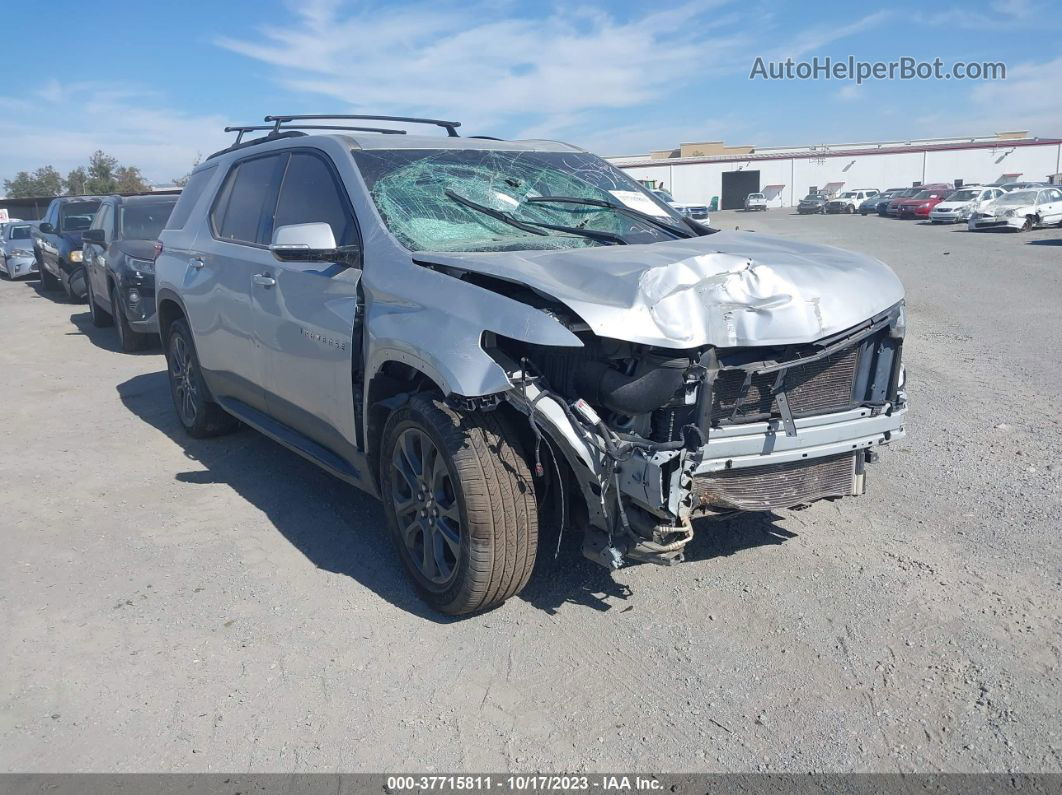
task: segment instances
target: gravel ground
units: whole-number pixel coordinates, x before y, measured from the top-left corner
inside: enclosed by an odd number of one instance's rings
[[[524,594],[489,614],[456,621],[429,614],[412,594],[386,538],[379,505],[250,430],[209,442],[183,437],[175,419],[159,354],[121,355],[112,330],[92,328],[85,308],[39,294],[35,283],[0,283],[0,370],[3,379],[0,460],[3,550],[0,560],[0,771],[360,771],[401,770],[736,771],[1060,771],[1060,546],[1062,229],[989,235],[872,217],[801,217],[773,209],[767,213],[719,212],[713,222],[866,251],[892,264],[909,294],[908,381],[913,406],[906,440],[883,451],[864,497],[702,526],[685,564],[671,569],[642,565],[610,575],[573,554],[545,558]]]

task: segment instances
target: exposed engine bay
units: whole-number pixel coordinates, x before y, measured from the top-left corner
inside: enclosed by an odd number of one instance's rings
[[[774,510],[864,493],[866,464],[877,458],[873,448],[903,435],[904,396],[901,351],[904,332],[903,302],[863,323],[810,344],[756,347],[672,349],[600,337],[564,309],[549,311],[584,343],[581,348],[536,345],[488,333],[483,345],[505,368],[514,387],[505,397],[527,415],[536,437],[536,474],[564,483],[559,460],[570,469],[580,493],[562,496],[566,522],[585,528],[584,555],[613,569],[630,559],[670,565],[683,559],[683,548],[693,538],[692,518],[727,516],[737,511]],[[548,446],[552,473],[548,475],[540,446]]]

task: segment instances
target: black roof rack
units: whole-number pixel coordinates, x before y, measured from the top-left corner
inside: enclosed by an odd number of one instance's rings
[[[405,130],[385,128],[354,126],[312,125],[290,125],[284,129],[351,131],[368,132],[386,134],[406,134]],[[224,128],[225,132],[238,132],[234,146],[241,143],[244,133],[252,131],[261,131],[266,130],[275,131],[274,125],[248,125],[244,126],[228,126]]]
[[[459,137],[456,128],[462,126],[460,122],[414,117],[382,116],[371,115],[286,115],[282,116],[272,115],[264,117],[264,121],[274,123],[273,129],[274,133],[279,133],[282,128],[290,129],[304,127],[304,125],[289,123],[295,121],[318,120],[367,120],[424,124],[437,126],[445,128],[449,137]]]

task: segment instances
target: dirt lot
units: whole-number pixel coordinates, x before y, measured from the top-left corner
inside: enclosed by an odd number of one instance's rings
[[[1062,230],[987,235],[873,217],[800,217],[775,209],[765,214],[719,213],[713,222],[863,250],[892,264],[909,294],[908,382],[913,406],[907,436],[871,468],[866,497],[701,527],[686,564],[671,569],[637,565],[611,576],[574,554],[544,556],[527,592],[492,613],[448,621],[423,610],[401,572],[377,504],[252,431],[208,442],[183,437],[173,413],[160,354],[118,354],[112,329],[93,329],[85,307],[40,295],[34,283],[0,283],[0,502],[4,542],[0,565],[0,771],[756,770],[1062,770],[1060,643],[1062,492]]]

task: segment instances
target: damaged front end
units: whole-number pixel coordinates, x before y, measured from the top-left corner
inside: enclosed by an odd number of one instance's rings
[[[585,528],[583,551],[591,560],[616,569],[628,559],[668,565],[681,561],[695,518],[788,508],[820,500],[863,494],[866,464],[876,459],[875,448],[903,436],[906,410],[901,354],[906,320],[902,301],[862,323],[807,344],[673,349],[600,337],[574,316],[556,315],[584,343],[582,348],[539,346],[488,333],[484,347],[506,369],[513,387],[504,397],[527,416],[536,433],[549,445],[553,460],[565,461],[577,486],[564,497],[564,522]],[[539,475],[548,477],[539,457]]]

